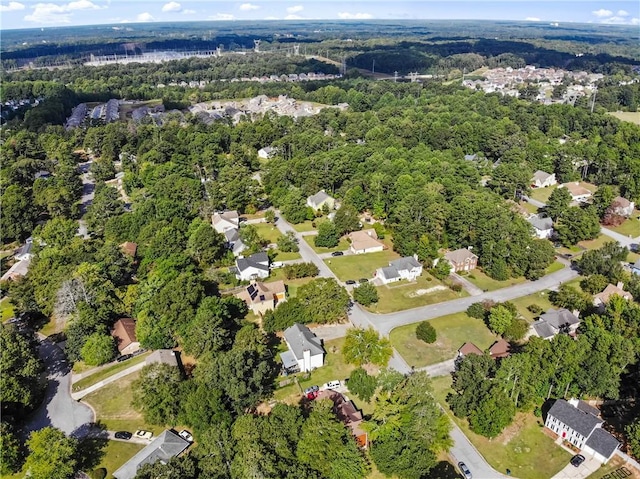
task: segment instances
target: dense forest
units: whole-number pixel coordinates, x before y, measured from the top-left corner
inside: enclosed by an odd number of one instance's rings
[[[3,99],[44,97],[42,102],[3,126],[0,156],[3,243],[16,246],[32,236],[35,256],[26,277],[3,284],[16,310],[36,326],[51,317],[64,324],[68,359],[98,365],[112,360],[117,354],[109,329],[119,317],[135,317],[137,337],[147,349],[180,347],[199,362],[186,378],[164,365],[146,366],[136,386],[135,404],[150,424],[192,426],[199,444],[192,453],[168,463],[145,466],[136,477],[269,477],[364,478],[373,464],[386,475],[416,479],[435,466],[437,454],[449,447],[448,424],[431,395],[428,375],[419,372],[406,378],[390,373],[377,385],[376,412],[367,422],[372,441],[370,455],[360,451],[325,402],[295,406],[279,404],[268,415],[253,414],[260,403],[271,398],[278,372],[274,334],[296,317],[311,322],[333,322],[346,317],[348,293],[334,280],[316,279],[302,288],[268,333],[248,320],[246,304],[219,291],[233,281],[219,270],[233,262],[223,236],[212,231],[209,221],[214,210],[236,209],[242,214],[276,206],[292,224],[309,218],[306,197],[323,189],[341,200],[343,215],[368,212],[383,222],[399,255],[415,255],[429,268],[446,248],[472,247],[485,274],[499,281],[514,277],[539,278],[555,258],[552,243],[536,238],[516,203],[529,192],[532,173],[539,169],[556,174],[560,183],[583,179],[635,202],[640,201],[640,126],[622,122],[584,104],[545,106],[510,97],[471,91],[456,84],[375,82],[354,75],[330,85],[319,82],[272,84],[214,82],[201,89],[156,88],[157,83],[335,69],[312,61],[247,55],[236,60],[186,60],[162,64],[13,72],[3,86]],[[552,342],[532,340],[515,356],[498,364],[484,357],[466,358],[455,378],[450,407],[461,417],[474,409],[488,413],[470,418],[473,429],[492,438],[509,423],[516,409],[537,409],[552,391],[615,398],[621,396],[621,378],[638,358],[639,309],[634,305],[620,305],[600,315],[571,291],[558,291],[557,303],[586,313],[579,342],[560,336]],[[347,102],[349,109],[328,108],[313,116],[296,119],[268,114],[233,123],[222,121],[206,125],[188,113],[167,116],[161,125],[128,121],[68,130],[60,126],[75,103],[120,98],[155,99],[179,106],[210,99],[251,97],[278,94],[329,105]],[[17,439],[18,415],[34,409],[42,393],[34,342],[11,326],[2,327],[3,361],[10,354],[13,379],[2,383],[2,442],[11,446],[5,470],[19,471],[26,453]],[[596,205],[559,211],[554,218],[565,233],[563,242],[571,246],[582,238],[582,219],[593,219],[596,229],[603,212]],[[61,465],[77,455],[78,445],[46,429],[29,439],[27,463],[36,468],[46,441],[59,447]],[[578,267],[615,283],[622,273],[607,266],[607,260],[623,253],[606,250]],[[77,165],[91,158],[96,197],[84,212],[78,203],[83,191]],[[241,231],[250,249],[259,250],[265,243],[248,226]],[[320,314],[303,308],[305,298],[332,305]],[[104,183],[122,171],[126,205],[119,191]],[[278,153],[268,161],[258,160],[258,149],[272,145]],[[124,241],[138,244],[135,258],[125,253],[120,246]],[[87,235],[77,235],[79,218],[87,225]],[[640,285],[629,286],[638,301]],[[497,408],[504,415],[487,420]],[[551,368],[562,359],[564,370]],[[491,304],[481,314],[491,316]],[[474,153],[480,161],[464,159]]]

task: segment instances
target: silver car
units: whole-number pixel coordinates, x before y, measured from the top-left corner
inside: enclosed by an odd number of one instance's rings
[[[459,461],[458,466],[465,479],[472,479],[472,475],[471,472],[464,462],[460,462]]]

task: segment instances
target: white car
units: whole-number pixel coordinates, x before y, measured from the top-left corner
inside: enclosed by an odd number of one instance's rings
[[[330,381],[324,385],[324,389],[336,389],[340,388],[341,384],[339,380],[334,380]]]
[[[193,442],[193,438],[192,434],[189,431],[185,430],[181,430],[183,431],[179,432],[179,436],[191,443]]]
[[[134,435],[135,437],[143,439],[150,439],[153,437],[153,433],[149,431],[141,430],[137,430]]]

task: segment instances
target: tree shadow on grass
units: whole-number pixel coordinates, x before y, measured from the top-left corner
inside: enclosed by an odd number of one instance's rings
[[[97,467],[101,462],[106,453],[106,447],[108,443],[108,433],[105,425],[99,422],[97,423],[85,424],[72,433],[72,436],[79,437],[79,443],[77,455],[78,461],[78,466],[79,470],[87,471],[91,471]]]
[[[421,479],[458,479],[461,477],[452,464],[446,461],[440,461],[434,468],[430,470],[428,474],[424,475]]]

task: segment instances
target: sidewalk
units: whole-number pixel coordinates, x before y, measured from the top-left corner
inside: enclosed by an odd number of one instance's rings
[[[79,400],[91,393],[121,378],[138,371],[142,369],[147,363],[144,361],[111,376],[87,388],[77,392],[71,394],[72,399]]]

